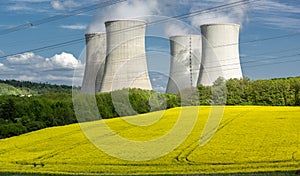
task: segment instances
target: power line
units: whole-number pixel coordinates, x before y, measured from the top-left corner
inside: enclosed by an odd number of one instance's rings
[[[285,63],[289,63],[300,62],[300,59],[294,59],[296,60],[282,61],[270,63],[260,64],[247,66],[243,66],[243,68],[254,68],[264,66],[275,65]],[[216,70],[210,71],[206,74],[213,72],[222,72],[226,71],[240,69],[238,68],[229,68],[231,69],[221,70]],[[205,72],[205,67],[204,70]],[[299,53],[298,55],[300,55]]]
[[[76,43],[82,42],[85,38],[79,38],[81,39],[76,39],[65,42],[42,47],[29,50],[26,51],[8,55],[0,57],[1,58],[3,58],[20,54],[28,52],[33,52],[38,51],[38,52],[63,46],[72,45]],[[276,36],[263,38],[252,40],[240,42],[240,45],[241,44],[245,44],[258,42],[271,40],[285,38],[295,36],[300,34],[300,32],[299,32],[288,34]],[[298,62],[300,61],[298,58],[297,60],[293,60],[276,62],[263,64],[246,66],[242,66],[247,68],[254,67],[258,67],[268,65],[273,65],[277,64],[294,62]],[[173,18],[180,19],[187,18],[191,16],[191,14],[195,13],[193,16],[199,15],[204,13],[208,13],[213,12],[208,9],[205,10],[198,11],[196,12],[192,12],[188,17],[187,14],[186,14],[173,17]],[[259,60],[262,61],[273,60],[282,59],[283,57],[287,58],[288,57],[292,57],[299,56],[300,54],[297,54],[293,55],[283,56],[270,58]],[[35,26],[47,23],[47,20],[43,19],[44,20],[34,21],[37,23],[30,23]],[[215,7],[209,9],[220,10],[224,10],[226,6],[226,8],[232,8],[232,2],[231,5],[222,5],[223,7],[219,9]],[[61,16],[61,18],[53,19],[49,19],[48,23],[49,22],[71,16],[73,15],[68,15],[70,16]],[[234,45],[238,45],[239,43],[231,43],[233,44],[229,44],[220,46],[216,46],[216,48],[218,47],[222,47]],[[148,23],[146,24],[150,25],[157,24],[163,22],[162,20],[154,22]],[[258,61],[246,61],[248,62],[244,62],[241,64],[256,62]],[[4,35],[1,32],[3,31],[0,31],[0,35]],[[285,50],[283,51],[288,51],[293,49],[287,49],[289,50]],[[257,54],[260,55],[264,55],[265,53],[261,54]],[[166,22],[170,19],[163,21]],[[226,69],[225,71],[228,70],[232,70],[230,69]],[[251,3],[248,0],[247,3]],[[280,52],[278,51],[274,51],[278,53]],[[240,3],[244,1],[239,1]],[[17,30],[22,30],[21,28]],[[241,58],[246,58],[242,56]],[[121,2],[126,1],[124,0]],[[246,4],[241,4],[243,5],[247,4],[245,3]],[[255,0],[258,1],[260,0]],[[78,14],[73,14],[76,15]],[[236,68],[231,68],[234,69]]]
[[[63,46],[71,45],[84,41],[85,38],[79,38],[81,39],[76,39],[65,42],[42,47],[29,50],[20,52],[18,53],[1,56],[0,58],[3,58],[12,56],[28,52],[37,52],[44,51],[50,49],[52,49]],[[227,8],[231,8],[238,5],[243,5],[240,3],[244,2],[245,3],[249,3],[252,1],[248,1],[242,0],[244,1],[240,1],[223,5],[203,10],[197,11],[191,13],[189,14],[195,15],[197,14],[198,15],[202,13],[208,13],[213,11],[211,10],[221,10],[217,8],[221,8],[223,9]],[[299,33],[295,33],[282,35],[278,36],[264,38],[247,41],[241,42],[240,43],[243,44],[258,42],[263,41],[276,39],[294,36],[300,34],[300,31]],[[165,20],[159,20],[154,22],[148,23],[148,25],[152,25],[155,24],[169,21],[171,19],[167,19]],[[184,18],[188,17],[188,14],[182,14],[184,15],[180,15],[172,17],[170,18],[178,18],[176,19]],[[139,26],[134,26],[136,27],[125,29],[124,29],[117,31],[111,31],[114,32],[120,32],[126,30],[132,29],[137,27]],[[237,45],[238,43],[233,43],[231,44],[222,45],[223,48],[224,47],[226,46]],[[250,63],[253,62],[258,62],[256,61],[250,61]],[[222,46],[216,46],[215,48],[220,47],[221,47]],[[253,0],[256,1],[260,1],[258,0]],[[249,61],[248,62],[244,62],[244,63],[248,63]],[[78,11],[80,10],[75,10]]]
[[[296,54],[290,55],[288,55],[276,57],[273,57],[265,59],[261,59],[258,61],[264,61],[276,60],[284,58],[288,58],[298,56],[300,56],[300,53]],[[215,66],[209,67],[205,67],[206,69],[210,68],[208,69],[220,68],[226,66],[224,67],[229,66],[231,66],[240,65],[240,63],[229,63],[231,64],[227,64]],[[242,65],[251,63],[255,63],[259,62],[256,60],[254,61],[247,61],[242,63],[241,62]]]
[[[228,64],[220,65],[208,67],[203,67],[203,64],[201,64],[201,66],[204,70],[205,71],[209,73],[214,72],[222,72],[230,70],[234,70],[239,69],[240,65],[240,63],[232,63]],[[274,65],[278,64],[283,63],[297,62],[300,61],[300,59],[295,59],[297,60],[280,61],[280,62],[267,63],[254,65],[244,66],[242,67],[245,68],[258,67],[268,65]],[[260,61],[266,61],[282,59],[291,58],[291,57],[300,56],[300,53],[297,53],[297,54],[281,56],[277,57],[273,57],[265,59],[260,59]],[[259,61],[249,61],[242,63],[242,65],[252,63],[256,63]],[[237,66],[239,67],[231,68],[224,69],[222,68],[228,66]],[[177,72],[177,74],[180,73],[188,73],[188,67],[187,70],[182,72]]]
[[[300,47],[292,47],[294,48],[290,48],[281,50],[271,51],[254,54],[251,54],[251,57],[250,55],[246,56],[241,56],[233,58],[231,59],[235,59],[240,58],[240,59],[247,58],[251,58],[255,56],[265,56],[263,55],[278,53],[276,54],[281,53],[286,53],[284,52],[299,50],[300,48]],[[167,50],[157,50],[151,49],[146,51],[152,52],[154,51],[157,52],[164,52]],[[213,63],[221,61],[224,61],[228,59],[221,59],[217,61],[207,62],[205,63]],[[194,53],[193,55],[195,55]],[[267,59],[269,59],[268,57]],[[261,61],[260,59],[259,61]],[[244,61],[243,63],[245,63]]]
[[[239,1],[222,5],[206,9],[193,12],[172,17],[171,18],[181,19],[189,17],[189,15],[195,16],[196,15],[207,13],[218,10],[222,9],[231,8],[233,7],[242,5],[247,4],[254,1],[261,1],[259,0],[243,0]],[[77,14],[82,13],[86,10],[83,9],[90,10],[90,8],[94,9],[97,7],[92,7],[90,6],[85,8],[76,10],[70,13],[62,15],[55,16],[37,21],[36,20],[36,24],[33,23],[35,22],[29,23],[27,23],[18,27],[7,29],[12,31],[7,31],[8,33],[24,29],[24,27],[27,28],[36,25],[39,25],[48,22],[71,16]],[[47,48],[52,49],[50,48],[59,47],[64,45],[68,45],[84,40],[84,38],[79,38],[81,39],[76,39],[61,43],[59,43],[43,47],[20,52],[13,54],[2,56],[0,58],[3,58],[20,54],[28,52],[41,51],[47,50]],[[110,32],[112,33],[123,32],[127,30],[132,30],[143,26],[145,25],[138,25],[136,26],[119,30],[115,31]],[[147,25],[152,25],[164,22],[164,23],[170,20],[170,19],[165,20],[164,18],[164,20],[160,20],[153,22],[147,23]],[[122,2],[127,0],[117,0],[119,1],[114,0],[114,4]],[[99,2],[97,8],[101,8]],[[103,3],[107,3],[109,1],[107,1]],[[0,30],[0,34],[1,36],[1,32]]]
[[[296,54],[290,55],[275,57],[267,58],[268,59],[264,59],[258,60],[261,61],[263,61],[276,60],[284,58],[288,58],[298,56],[300,55],[300,53]],[[253,63],[257,63],[258,61],[256,60],[252,61],[248,61],[241,63],[244,64]]]
[[[43,47],[33,49],[25,51],[24,51],[17,53],[7,55],[3,56],[0,57],[0,58],[4,58],[13,56],[25,53],[32,52],[38,52],[46,50],[55,48],[63,46],[65,46],[76,43],[80,42],[84,40],[84,38],[80,38],[82,39],[77,39],[61,43],[57,44],[55,44]]]
[[[264,66],[275,65],[285,63],[287,63],[300,62],[300,59],[293,59],[295,60],[282,61],[270,63],[258,64],[256,65],[242,66],[244,68],[252,68]],[[232,70],[236,70],[240,69],[239,67],[223,69],[213,70],[210,69],[215,68],[221,67],[220,68],[223,66],[217,66],[215,67],[202,67],[204,72],[206,72],[206,74],[208,74],[214,72],[224,72]],[[296,55],[293,55],[293,58],[295,56],[300,56],[300,53]],[[235,65],[239,66],[239,63],[236,63],[234,64],[231,65]],[[292,56],[283,56],[280,58],[285,57],[292,57]],[[208,69],[210,70],[207,70]]]
[[[209,8],[196,11],[179,15],[164,19],[146,23],[147,26],[155,25],[157,24],[166,23],[175,19],[183,19],[199,15],[204,14],[205,14],[221,10],[223,10],[231,8],[238,6],[244,5],[257,1],[263,1],[261,0],[241,0],[235,2],[221,5]],[[137,29],[145,26],[145,24],[141,24],[135,26],[121,29],[108,32],[111,34],[111,33],[115,33],[124,32]]]
[[[229,58],[231,59],[246,58],[250,58],[256,56],[262,56],[268,54],[280,53],[284,53],[288,51],[292,51],[299,50],[300,48],[300,47],[296,47],[294,48],[289,48],[289,49],[273,51],[267,52],[256,54],[249,56],[242,56],[233,58]],[[246,63],[256,62],[263,61],[271,59],[276,59],[284,57],[291,57],[299,55],[297,54],[294,55],[284,56],[275,57],[271,57],[264,59],[257,60],[247,61],[242,62],[243,64]],[[222,61],[225,61],[229,59],[220,59],[221,60],[206,62],[207,63],[214,63]]]
[[[13,27],[6,29],[0,31],[0,35],[4,35],[10,33],[22,30],[36,26],[54,21],[69,17],[73,16],[86,12],[109,6],[111,6],[115,4],[121,3],[128,0],[107,0],[109,1],[101,2],[97,3],[90,6],[89,6],[71,11],[67,13],[62,14],[53,16],[46,18],[41,19],[36,21],[25,23],[24,24]]]
[[[200,10],[184,14],[171,17],[172,18],[179,19],[183,19],[199,15],[204,14],[210,13],[216,11],[222,10],[234,7],[244,5],[257,1],[262,1],[260,0],[240,0],[242,1],[238,1],[231,3],[225,4],[218,6],[213,7],[202,10]],[[171,19],[163,19],[161,20],[160,20],[153,22],[153,24],[164,23],[169,21]],[[152,25],[152,23],[148,23],[148,25]]]
[[[58,15],[40,20],[34,22],[28,23],[15,27],[0,31],[0,35],[4,35],[3,34],[12,32],[28,28],[29,27],[35,26],[53,21],[72,16],[85,12],[97,9],[101,7],[109,6],[115,4],[120,3],[125,1],[127,0],[116,0],[112,1],[107,1],[83,8],[75,10],[65,14]],[[180,19],[187,18],[189,17],[211,12],[219,10],[223,10],[229,8],[235,7],[236,6],[243,5],[256,1],[262,1],[260,0],[241,0],[243,1],[238,1],[231,3],[218,6],[185,14],[180,15],[171,17],[172,20],[173,18]],[[288,34],[277,36],[264,38],[235,43],[228,44],[215,46],[215,48],[236,45],[241,44],[245,44],[257,42],[270,40],[283,38],[295,36],[300,34],[300,31],[295,33]],[[146,24],[151,25],[155,24],[164,23],[170,21],[170,19],[165,19],[156,21],[152,22]],[[122,29],[118,31],[111,31],[114,32],[123,32],[127,30],[131,30],[145,25],[138,25],[136,26],[125,29]]]
[[[300,62],[300,59],[293,59],[295,60],[282,61],[270,63],[260,64],[255,65],[243,66],[243,68],[249,68],[265,66],[272,65],[282,64],[283,63],[287,63]],[[210,69],[214,68],[218,68],[218,67],[222,68],[222,66],[210,67],[202,67],[203,66],[201,63],[201,65],[202,70],[208,74],[214,72],[225,72],[231,70],[237,70],[241,68],[238,67],[225,69],[213,70]],[[299,54],[287,56],[282,56],[279,58],[287,57],[285,58],[290,57],[300,56],[300,52]],[[179,72],[176,73],[178,74],[183,73],[189,73],[188,67],[187,70],[184,72],[185,71]],[[231,65],[235,65],[239,66],[239,63],[236,63],[234,64]],[[224,64],[223,66],[225,66]],[[208,69],[210,70],[207,70]]]
[[[270,63],[263,64],[257,65],[246,66],[247,68],[256,67],[264,66],[269,65],[274,65],[283,63],[287,63],[298,62],[300,61],[300,59],[296,59],[298,60],[283,61]]]
[[[31,39],[30,42],[32,44],[38,45],[42,45],[49,44],[49,43],[62,40],[62,38],[65,37],[66,39],[64,41],[66,40],[67,39],[70,40],[75,38],[73,37],[78,37],[78,33],[76,34],[68,34],[56,35],[50,38],[44,39],[42,41],[39,39]],[[8,42],[5,43],[5,47],[11,48],[12,47],[16,48],[16,46],[24,46],[24,44],[19,41],[15,40]],[[63,42],[63,41],[60,41],[62,42]]]
[[[221,45],[214,46],[213,48],[217,48],[224,47],[232,46],[242,44],[246,44],[258,42],[271,40],[284,38],[300,35],[300,32],[296,32],[294,33],[293,33],[281,35],[270,37],[263,38],[252,40],[246,41],[242,41],[238,43],[233,43]]]
[[[282,53],[286,52],[291,51],[299,50],[300,48],[300,47],[293,47],[295,48],[290,48],[282,50],[279,50],[266,52],[255,54],[250,55],[252,56],[240,56],[240,58],[247,58],[255,56],[262,56],[267,54]]]

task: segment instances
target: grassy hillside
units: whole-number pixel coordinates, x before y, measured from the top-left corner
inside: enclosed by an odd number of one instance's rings
[[[225,114],[217,131],[210,142],[203,146],[199,146],[199,139],[210,111],[210,107],[190,107],[178,108],[131,117],[112,119],[82,124],[76,124],[60,127],[49,128],[15,137],[0,140],[0,172],[44,173],[67,174],[164,174],[170,173],[174,174],[225,173],[287,171],[300,170],[300,107],[248,107],[230,106],[225,108]],[[163,157],[149,161],[127,161],[112,157],[101,151],[91,143],[82,132],[81,127],[85,129],[87,133],[94,134],[93,138],[94,142],[105,141],[114,146],[113,135],[108,135],[107,131],[97,131],[97,128],[102,128],[105,122],[114,132],[125,138],[138,141],[152,140],[164,135],[176,124],[178,114],[183,113],[187,121],[180,124],[183,132],[193,112],[200,110],[200,114],[194,129],[187,139],[177,148]],[[124,153],[135,148],[130,149],[124,144],[119,144],[117,152]],[[154,124],[145,127],[131,125],[123,120],[133,123]],[[146,152],[139,155],[147,155]],[[182,134],[178,132],[177,136]]]
[[[25,88],[17,88],[11,85],[9,85],[4,83],[0,83],[0,95],[29,95],[36,94],[36,92],[32,90]]]
[[[7,80],[0,80],[0,95],[35,95],[39,94],[56,93],[58,92],[71,93],[72,89],[72,86],[62,85],[54,85],[46,83],[38,83],[27,81]]]

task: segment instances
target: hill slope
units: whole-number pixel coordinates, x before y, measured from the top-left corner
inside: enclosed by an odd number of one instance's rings
[[[50,128],[7,139],[0,140],[0,172],[22,172],[68,174],[147,174],[188,173],[192,174],[207,173],[225,173],[248,172],[276,171],[297,170],[300,166],[300,107],[234,107],[226,107],[224,116],[218,129],[211,141],[204,146],[199,146],[199,140],[205,123],[210,112],[210,107],[199,107],[200,113],[194,129],[187,139],[177,148],[163,157],[153,160],[140,162],[136,161],[126,161],[109,156],[93,145],[84,135],[79,124]],[[187,113],[198,111],[197,107],[178,108],[131,117],[126,117],[125,120],[135,123],[152,124],[146,127],[130,125],[120,118],[116,119],[105,120],[106,124],[116,133],[128,139],[140,141],[152,140],[166,134],[176,124],[177,116],[181,112],[185,111],[184,117],[188,119],[192,114]],[[96,131],[95,128],[103,126],[103,121],[85,123],[80,126],[95,135],[93,140],[109,141],[113,147],[112,136],[103,131]],[[119,152],[129,151],[123,144],[119,144]],[[185,123],[181,125],[184,131]]]
[[[72,89],[72,86],[62,85],[54,85],[46,83],[38,83],[27,81],[7,80],[0,80],[0,95],[33,95],[51,93],[55,93],[60,92],[71,93]]]
[[[35,94],[36,92],[29,89],[24,88],[20,89],[22,88],[17,88],[11,85],[3,83],[0,83],[0,95],[28,95]]]

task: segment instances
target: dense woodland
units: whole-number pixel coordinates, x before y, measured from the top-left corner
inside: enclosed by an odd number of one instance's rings
[[[200,104],[203,105],[215,104],[238,105],[259,105],[282,106],[300,106],[300,77],[296,77],[294,78],[282,78],[267,80],[261,80],[251,81],[247,78],[239,79],[230,79],[226,81],[221,78],[215,81],[214,85],[210,87],[208,86],[198,86],[198,90],[200,98]],[[224,101],[223,98],[227,98]]]
[[[153,91],[147,91],[138,89],[122,90],[111,93],[101,93],[96,95],[96,99],[99,111],[101,115],[104,119],[140,113],[144,113],[181,106],[190,105],[218,105],[222,104],[233,105],[259,105],[282,106],[300,106],[300,77],[283,79],[261,80],[251,81],[247,78],[241,79],[232,79],[225,81],[221,78],[215,81],[214,86],[199,86],[193,91],[186,93],[184,90],[181,95],[173,95],[157,93]],[[7,87],[14,91],[22,91],[13,93],[9,92],[0,94],[0,138],[4,138],[14,136],[48,127],[65,125],[77,122],[73,106],[71,88],[70,86],[64,86],[13,81],[0,81],[0,90],[6,90]],[[87,112],[81,112],[87,115],[85,121],[90,121],[87,108]],[[24,92],[33,96],[24,96]]]

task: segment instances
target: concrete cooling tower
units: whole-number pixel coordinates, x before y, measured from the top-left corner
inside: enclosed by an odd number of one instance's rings
[[[152,88],[149,78],[146,60],[145,47],[145,35],[146,25],[145,21],[135,20],[117,20],[115,21],[109,21],[105,22],[107,37],[107,53],[105,71],[103,79],[103,83],[100,90],[102,92],[108,92],[125,88],[139,88],[149,90],[153,89]]]
[[[177,94],[181,90],[187,88],[196,87],[199,75],[199,71],[201,63],[201,35],[184,35],[182,36],[174,36],[170,37],[171,60],[170,63],[170,71],[169,80],[167,86],[166,93],[173,94]]]
[[[207,24],[201,26],[202,40],[202,64],[200,69],[200,73],[199,77],[198,84],[208,85],[212,85],[215,80],[219,77],[222,77],[226,79],[235,78],[242,78],[242,71],[240,63],[239,52],[239,25],[235,24]]]
[[[86,43],[86,61],[84,77],[83,81],[82,86],[81,92],[85,94],[94,94],[100,91],[100,89],[104,72],[106,53],[106,34],[104,33],[90,33],[85,35]]]

